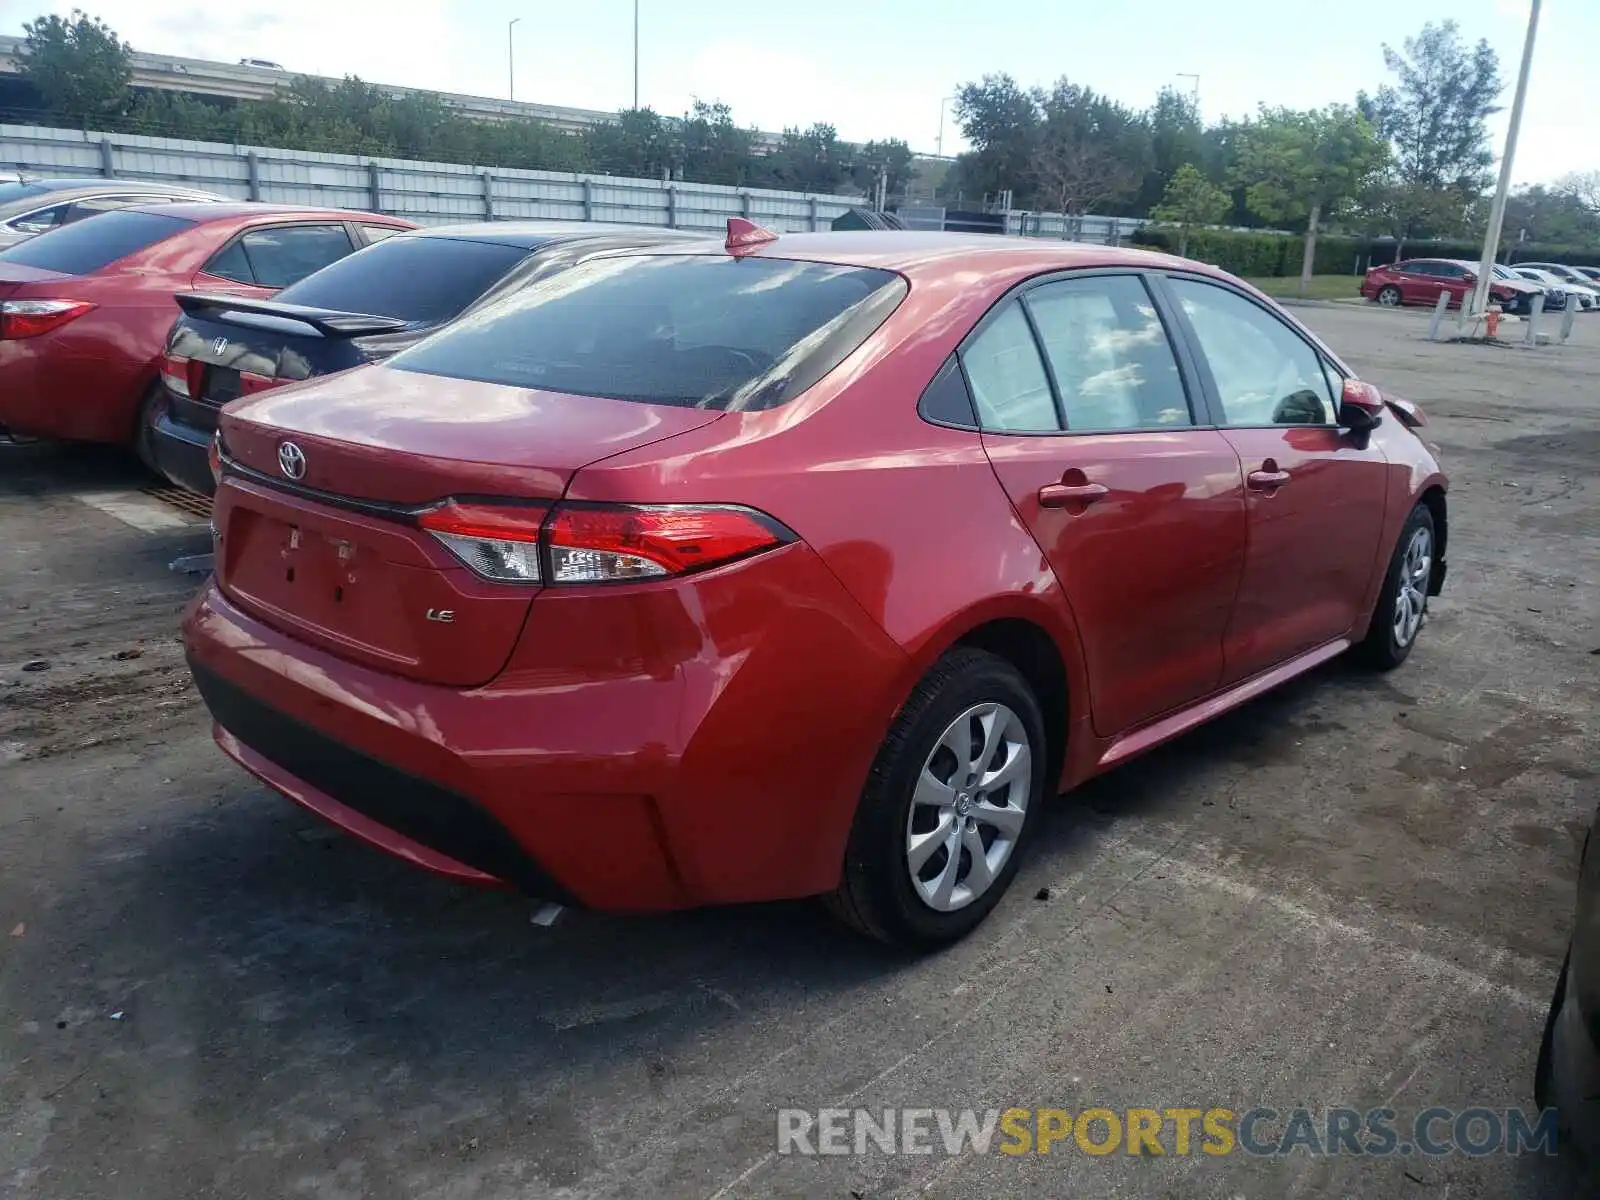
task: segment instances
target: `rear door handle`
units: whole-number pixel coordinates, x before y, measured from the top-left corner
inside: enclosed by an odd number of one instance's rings
[[[1252,490],[1263,491],[1269,491],[1284,485],[1289,482],[1291,477],[1289,472],[1280,470],[1259,470],[1249,473],[1247,482]]]
[[[1057,483],[1046,485],[1040,488],[1038,494],[1038,502],[1042,508],[1060,508],[1075,504],[1087,504],[1095,502],[1108,494],[1109,490],[1105,485],[1091,482],[1077,484]]]

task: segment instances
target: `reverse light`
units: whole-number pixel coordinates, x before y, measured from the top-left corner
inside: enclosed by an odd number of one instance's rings
[[[203,365],[195,360],[187,357],[166,353],[162,360],[162,378],[168,389],[178,396],[188,398],[198,395],[200,390],[199,382]]]
[[[481,577],[498,582],[539,583],[541,579],[539,544],[540,531],[548,509],[542,505],[492,505],[452,500],[419,516],[419,524],[466,566]]]
[[[223,475],[221,433],[219,429],[213,436],[208,446],[207,458],[210,471],[215,487],[220,488]]]
[[[92,302],[78,300],[0,300],[0,339],[13,340],[35,337],[52,331],[85,314],[96,307]]]
[[[475,574],[491,581],[559,585],[644,581],[683,575],[793,542],[795,534],[762,513],[735,505],[624,505],[571,503],[555,506],[451,500],[420,515],[418,523]]]
[[[737,506],[661,506],[561,505],[555,511],[546,528],[551,584],[614,582],[651,579],[688,573],[781,545],[794,536],[763,514]]]

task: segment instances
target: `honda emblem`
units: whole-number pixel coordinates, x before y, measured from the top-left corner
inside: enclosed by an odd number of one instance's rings
[[[213,342],[211,347],[214,354],[220,358],[226,351],[230,341],[225,337],[217,337]]]

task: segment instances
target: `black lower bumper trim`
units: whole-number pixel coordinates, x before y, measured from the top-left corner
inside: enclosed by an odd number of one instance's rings
[[[463,796],[365,755],[268,706],[192,659],[189,664],[198,688],[214,719],[238,741],[285,771],[359,813],[420,844],[509,883],[530,896],[564,904],[575,903],[493,816]]]
[[[183,487],[209,497],[214,495],[216,489],[209,462],[210,435],[175,421],[170,414],[164,413],[156,421],[152,432],[151,449],[157,467],[167,479]]]

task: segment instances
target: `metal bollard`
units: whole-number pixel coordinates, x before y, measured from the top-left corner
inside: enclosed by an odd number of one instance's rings
[[[1439,337],[1439,331],[1451,298],[1450,293],[1446,291],[1441,291],[1436,303],[1430,323],[1427,339],[1437,341]]]
[[[1542,292],[1532,298],[1523,340],[1523,344],[1531,346],[1536,344],[1536,329],[1538,318],[1542,315],[1544,306],[1544,296]]]

